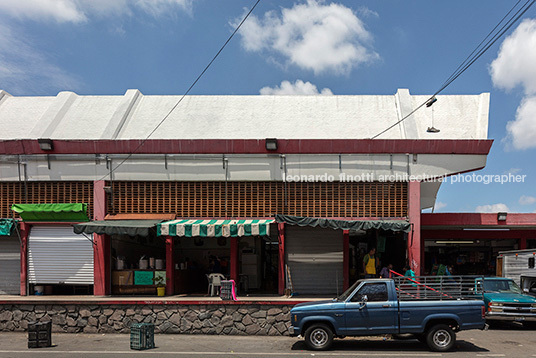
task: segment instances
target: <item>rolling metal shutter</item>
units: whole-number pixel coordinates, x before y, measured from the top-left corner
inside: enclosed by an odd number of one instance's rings
[[[16,295],[20,295],[20,242],[18,237],[8,236],[0,236],[0,294]]]
[[[286,239],[285,239],[287,258],[287,263],[290,269],[294,291],[300,294],[311,294],[334,295],[342,293],[343,281],[343,234],[341,230],[326,229],[310,227],[303,227],[286,225]]]
[[[72,227],[68,226],[33,226],[29,235],[28,256],[28,275],[29,283],[34,284],[60,284],[83,285],[93,284],[94,275],[93,264],[93,249],[92,244],[85,236],[75,234]]]

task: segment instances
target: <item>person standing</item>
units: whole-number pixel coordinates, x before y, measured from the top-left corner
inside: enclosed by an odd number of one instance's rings
[[[369,253],[364,256],[363,261],[363,271],[365,274],[365,278],[372,278],[376,277],[376,268],[377,264],[375,254],[376,250],[377,249],[374,248],[370,249]]]
[[[388,266],[383,267],[381,271],[380,272],[380,278],[392,278],[393,276],[392,272],[391,271],[393,267],[393,265],[391,264],[386,265]]]

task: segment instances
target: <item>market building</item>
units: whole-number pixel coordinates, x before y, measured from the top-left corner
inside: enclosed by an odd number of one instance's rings
[[[242,293],[282,295],[288,287],[302,295],[335,295],[363,275],[362,260],[369,249],[375,247],[383,265],[391,262],[398,271],[408,264],[418,273],[427,273],[435,258],[446,253],[452,257],[463,255],[468,246],[455,243],[468,237],[468,228],[479,229],[485,214],[459,214],[452,220],[444,214],[421,214],[422,209],[433,207],[442,178],[483,168],[493,141],[487,138],[489,94],[437,96],[437,102],[410,114],[429,96],[411,95],[408,89],[399,89],[394,95],[362,96],[188,96],[176,107],[180,96],[147,96],[133,89],[120,96],[83,96],[67,91],[51,97],[18,97],[0,90],[0,215],[8,228],[0,238],[0,270],[10,273],[0,278],[0,294],[32,295],[36,294],[155,295],[158,286],[165,286],[166,295],[211,294],[220,277],[234,279]],[[500,221],[495,213],[484,229],[492,230],[505,222],[512,233],[470,236],[490,249],[484,258],[491,260],[494,248],[509,249],[534,246],[536,216],[527,214],[519,226],[516,213]],[[374,140],[370,138],[394,124],[393,128]],[[464,218],[475,217],[469,224]]]

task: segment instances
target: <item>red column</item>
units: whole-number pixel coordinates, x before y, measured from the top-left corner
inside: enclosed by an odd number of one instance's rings
[[[285,223],[278,223],[278,240],[279,254],[278,277],[278,293],[283,296],[285,289]]]
[[[28,295],[27,287],[28,271],[28,237],[30,230],[30,225],[29,225],[21,221],[20,226],[20,237],[21,241],[20,262],[20,295],[24,296]]]
[[[518,245],[520,250],[523,249],[527,249],[527,239],[526,234],[521,234],[523,235],[519,240],[519,245]]]
[[[94,244],[94,295],[101,296],[109,295],[111,292],[111,270],[110,239],[108,235],[101,235],[93,234]],[[94,182],[94,203],[93,207],[94,211],[94,220],[104,220],[106,213],[106,194],[104,190],[105,182],[104,180]]]
[[[349,287],[349,230],[343,230],[343,291],[346,291]]]
[[[165,240],[166,244],[166,295],[171,296],[169,295],[174,295],[174,291],[175,265],[173,250],[174,244],[174,237],[170,236],[166,236]]]
[[[421,240],[421,203],[420,192],[421,186],[419,181],[410,181],[408,184],[408,216],[413,230],[408,235],[408,239],[407,243],[408,247],[408,263],[416,275],[423,275],[423,270],[422,264],[423,258],[423,252],[424,246]]]
[[[238,237],[231,237],[230,246],[230,276],[232,280],[234,280],[237,285],[238,285],[239,281],[239,264],[238,253],[239,255],[238,248]]]

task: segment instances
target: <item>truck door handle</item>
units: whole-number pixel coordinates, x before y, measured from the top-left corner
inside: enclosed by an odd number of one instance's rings
[[[381,307],[386,308],[388,308],[392,306],[388,304],[387,304],[386,304]]]

